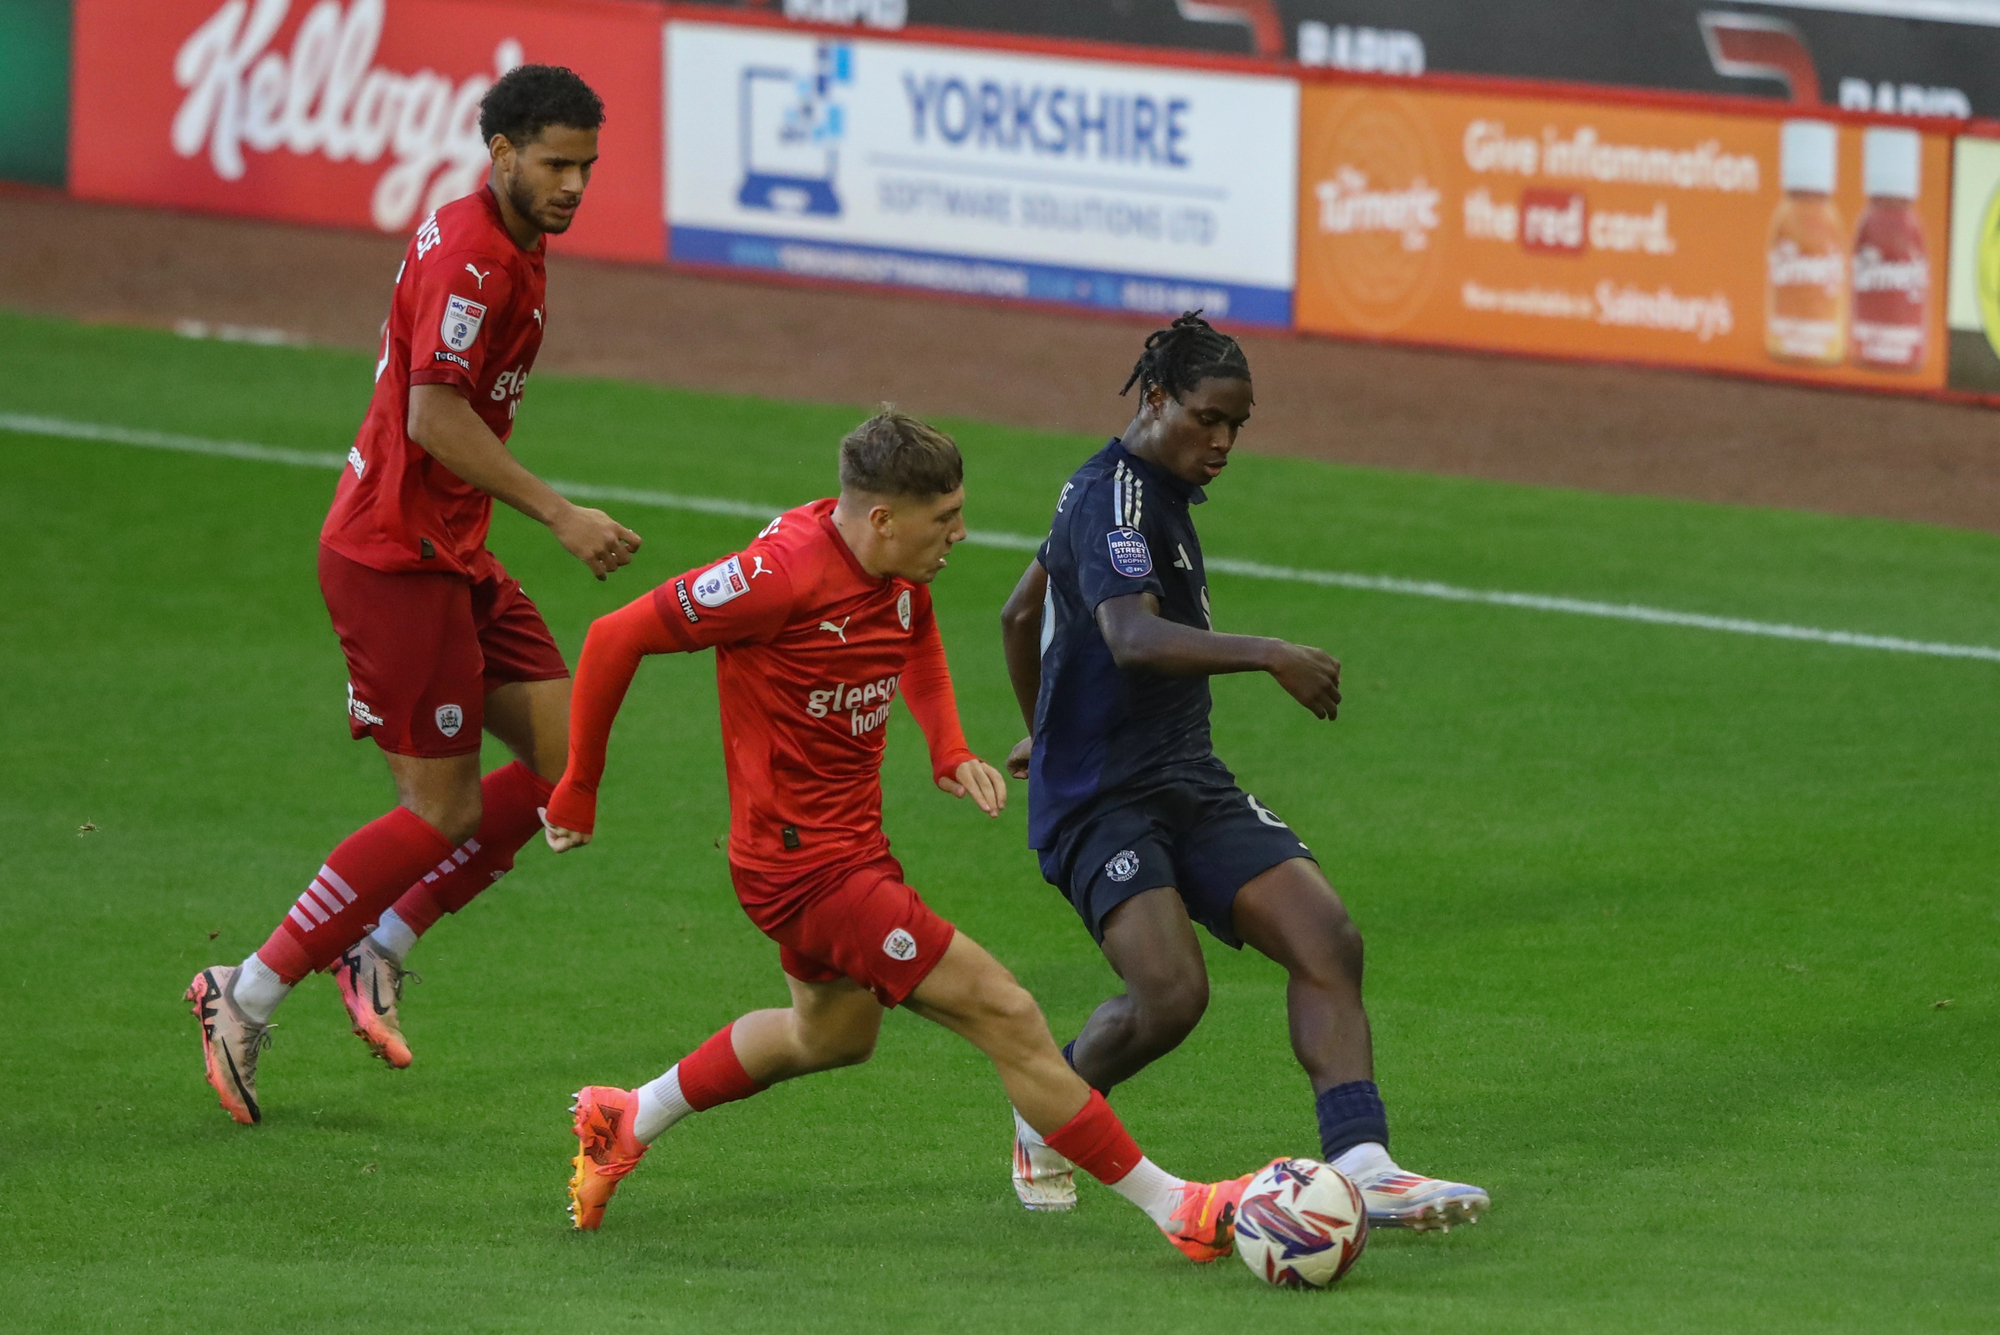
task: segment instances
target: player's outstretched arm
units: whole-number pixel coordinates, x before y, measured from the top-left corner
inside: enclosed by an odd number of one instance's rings
[[[1041,680],[1041,632],[1048,577],[1038,558],[1032,560],[1003,607],[1001,616],[1004,656],[1009,678],[1030,735],[1017,743],[1006,760],[1007,769],[1016,779],[1027,779],[1032,748],[1034,720]]]
[[[411,387],[407,427],[410,438],[460,479],[549,527],[560,543],[601,581],[612,571],[629,563],[641,544],[641,537],[601,511],[578,506],[564,498],[524,467],[477,414],[456,387],[447,384],[419,384]]]
[[[1170,675],[1218,675],[1250,671],[1267,672],[1302,705],[1322,719],[1335,719],[1338,711],[1340,663],[1322,650],[1271,638],[1225,634],[1175,623],[1160,616],[1158,598],[1149,592],[1107,599],[1098,605],[1096,617],[1104,641],[1120,669],[1144,670]]]
[[[641,659],[647,654],[678,651],[687,647],[663,623],[651,593],[593,622],[577,665],[572,692],[568,759],[565,771],[542,814],[548,845],[558,853],[590,842],[594,828],[596,799],[605,764],[609,732]]]
[[[940,636],[927,602],[902,677],[901,694],[925,734],[932,758],[935,782],[942,790],[957,798],[971,797],[981,812],[996,818],[1006,805],[1006,782],[999,771],[974,755],[964,737]]]

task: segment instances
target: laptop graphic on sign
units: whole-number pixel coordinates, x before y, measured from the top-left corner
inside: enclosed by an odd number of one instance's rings
[[[842,43],[822,43],[817,47],[814,72],[807,76],[775,67],[745,67],[740,76],[739,138],[744,176],[736,199],[740,206],[788,214],[841,215],[842,205],[834,187],[838,163],[838,145],[844,134],[844,108],[834,100],[839,87],[852,82],[852,47]]]

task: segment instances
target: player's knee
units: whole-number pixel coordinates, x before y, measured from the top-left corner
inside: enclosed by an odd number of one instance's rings
[[[871,1059],[875,1050],[877,1035],[873,1032],[839,1034],[824,1046],[821,1055],[827,1069],[863,1064]]]
[[[433,827],[444,840],[455,847],[473,838],[477,833],[483,812],[479,789],[475,783],[468,793],[455,793],[443,798],[413,806],[415,813]]]
[[[1140,1040],[1148,1049],[1164,1052],[1178,1045],[1197,1025],[1205,1013],[1210,996],[1208,979],[1204,973],[1162,980],[1149,985],[1137,994]]]
[[[1361,971],[1364,955],[1363,937],[1359,927],[1342,911],[1335,933],[1337,953],[1352,974],[1358,976]]]
[[[1315,972],[1329,972],[1342,981],[1358,982],[1362,971],[1364,956],[1363,938],[1360,930],[1336,897],[1317,926],[1322,948],[1315,953]]]
[[[1312,926],[1309,946],[1295,951],[1288,969],[1294,979],[1321,988],[1358,987],[1361,981],[1364,961],[1364,946],[1361,932],[1344,911],[1337,906],[1325,920]]]
[[[795,1042],[804,1064],[815,1070],[831,1069],[866,1063],[874,1053],[878,1030],[867,1026],[825,1027],[795,1031]]]
[[[1023,1050],[1038,1047],[1048,1041],[1048,1026],[1043,1013],[1031,994],[1003,969],[998,969],[992,978],[984,981],[976,994],[978,1025],[989,1038],[989,1046],[1002,1045]]]
[[[533,753],[529,766],[541,779],[552,784],[559,783],[565,771],[567,763],[567,743],[565,739],[556,742],[538,746]]]

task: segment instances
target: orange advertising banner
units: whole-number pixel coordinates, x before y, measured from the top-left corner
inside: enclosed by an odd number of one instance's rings
[[[1951,176],[1949,137],[1893,126],[1594,102],[1308,83],[1303,87],[1296,324],[1303,330],[1535,354],[1657,363],[1886,388],[1942,388],[1947,360],[1942,296]]]

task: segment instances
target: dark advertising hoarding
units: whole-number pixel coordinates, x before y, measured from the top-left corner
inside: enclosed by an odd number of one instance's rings
[[[1461,73],[1773,98],[1908,115],[2000,117],[2000,0],[1783,0],[1779,3],[1739,4],[1705,0],[1547,0],[1528,6],[1482,0],[716,0],[729,7],[782,13],[797,20],[884,28],[925,25],[1255,55],[1382,74]]]

